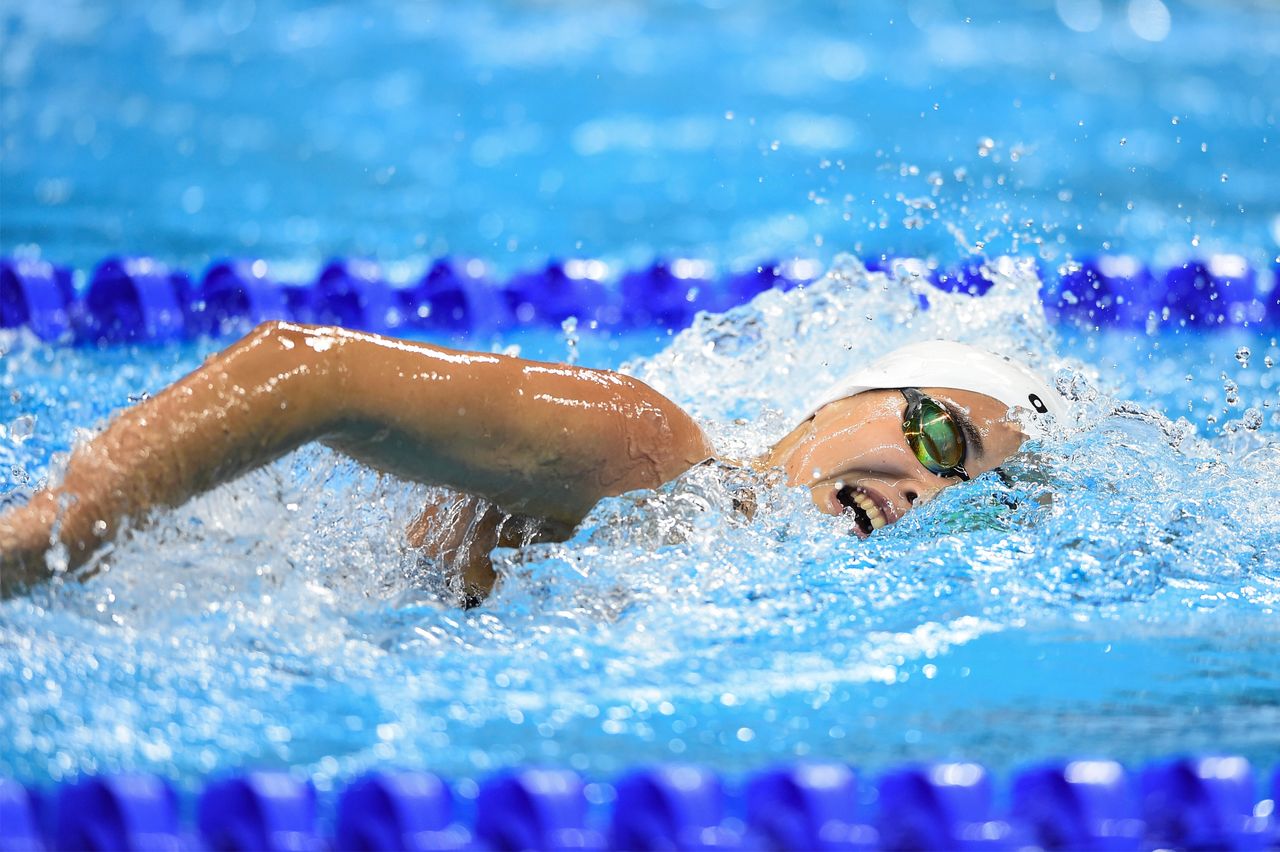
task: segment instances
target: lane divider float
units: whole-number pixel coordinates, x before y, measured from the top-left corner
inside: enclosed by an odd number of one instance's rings
[[[614,329],[678,329],[687,326],[699,310],[723,312],[769,289],[789,289],[816,280],[822,267],[811,260],[772,261],[718,276],[710,263],[682,257],[615,274],[600,260],[550,261],[545,267],[498,280],[484,261],[442,257],[413,282],[392,282],[378,262],[361,259],[335,259],[324,265],[311,282],[280,281],[264,260],[231,259],[212,262],[199,280],[150,257],[111,257],[102,261],[78,288],[72,270],[41,259],[0,258],[0,328],[25,327],[43,341],[102,345],[130,341],[166,341],[240,333],[267,319],[336,324],[383,333],[415,330],[469,336],[531,326],[557,327],[571,316],[583,327]],[[1030,264],[1043,283],[1041,298],[1053,320],[1077,325],[1151,330],[1164,327],[1280,329],[1280,261],[1262,275],[1240,255],[1212,255],[1157,270],[1129,256],[1106,255],[1081,261],[1054,275],[1029,258],[974,259],[946,269],[918,259],[883,256],[866,261],[866,269],[900,280],[923,280],[939,291],[983,297],[1011,265]]]
[[[559,850],[870,850],[1160,849],[1275,849],[1280,836],[1274,805],[1280,797],[1280,765],[1272,774],[1264,797],[1250,763],[1242,757],[1204,756],[1159,760],[1132,774],[1116,761],[1092,759],[1049,761],[1015,772],[1004,795],[997,796],[993,776],[976,763],[910,764],[893,768],[868,785],[849,765],[830,762],[793,763],[758,772],[731,786],[707,767],[672,763],[634,769],[610,784],[588,784],[573,770],[518,767],[482,781],[464,802],[441,777],[426,771],[376,771],[351,781],[334,797],[320,797],[306,776],[286,771],[255,771],[211,781],[197,797],[194,826],[184,821],[181,799],[169,781],[150,773],[90,776],[59,785],[45,796],[11,780],[0,779],[0,849],[194,849],[321,850],[326,848],[396,850],[526,849]]]

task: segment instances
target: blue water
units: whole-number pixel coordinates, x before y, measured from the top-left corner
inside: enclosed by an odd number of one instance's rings
[[[1280,232],[1274,180],[1279,171],[1280,9],[1268,2],[1033,0],[1015,4],[966,0],[816,2],[476,3],[225,2],[202,4],[22,0],[1,10],[4,145],[0,155],[0,250],[35,246],[52,259],[88,266],[110,251],[145,252],[197,268],[211,256],[246,253],[289,262],[356,253],[399,262],[454,251],[514,268],[552,256],[594,255],[632,264],[659,255],[690,254],[729,264],[795,254],[829,260],[839,252],[935,254],[945,261],[980,247],[994,253],[1042,253],[1052,264],[1109,249],[1175,261],[1192,251],[1240,250],[1261,266],[1276,255]],[[1170,13],[1164,33],[1153,5]]]
[[[411,274],[437,253],[478,254],[512,270],[557,255],[601,256],[619,265],[687,253],[730,266],[768,256],[814,257],[834,272],[812,287],[762,298],[677,336],[528,333],[466,341],[474,347],[623,368],[651,382],[700,417],[725,453],[748,454],[787,431],[811,387],[901,341],[941,335],[1021,352],[1077,399],[1071,419],[1009,466],[1019,485],[986,478],[947,493],[862,543],[790,492],[760,480],[761,514],[744,523],[714,471],[700,470],[658,491],[605,500],[567,543],[499,553],[503,585],[486,606],[466,613],[439,605],[401,540],[427,489],[380,477],[314,447],[133,529],[101,557],[99,575],[0,603],[0,772],[36,781],[117,768],[154,768],[183,780],[245,764],[303,766],[324,784],[370,765],[425,766],[468,778],[513,761],[554,762],[603,776],[641,760],[703,760],[733,772],[794,755],[844,759],[872,768],[905,758],[966,757],[1002,768],[1047,754],[1090,753],[1135,760],[1191,748],[1239,752],[1265,765],[1280,758],[1279,636],[1280,346],[1258,331],[1119,333],[1052,327],[1043,318],[1030,258],[1056,263],[1102,250],[1131,251],[1154,263],[1224,249],[1264,266],[1277,252],[1276,78],[1280,14],[1264,4],[1168,4],[1168,33],[1150,4],[1029,3],[1017,8],[915,0],[825,7],[813,4],[327,5],[16,4],[3,11],[4,146],[0,151],[0,248],[87,266],[109,251],[145,251],[193,269],[219,254],[257,254],[301,275],[329,254],[373,254]],[[0,338],[0,503],[22,501],[110,413],[188,371],[224,341],[98,350],[55,348],[14,334]],[[984,299],[931,294],[927,313],[908,284],[868,275],[839,252],[965,256],[975,249],[1018,256]]]
[[[698,414],[724,452],[746,455],[779,436],[801,411],[807,391],[906,335],[956,337],[1027,353],[1077,398],[1071,421],[1008,467],[1020,483],[1009,489],[992,476],[953,490],[864,542],[848,535],[839,520],[815,514],[803,493],[757,481],[762,510],[749,524],[731,510],[732,493],[706,468],[661,489],[603,501],[568,543],[499,552],[502,586],[485,607],[465,613],[440,604],[401,541],[426,489],[378,477],[319,448],[309,448],[133,530],[100,559],[101,574],[0,604],[0,767],[28,778],[60,777],[75,770],[149,766],[186,778],[247,763],[303,765],[326,782],[374,764],[409,764],[471,777],[510,762],[553,761],[605,776],[633,762],[666,758],[706,760],[733,772],[790,755],[826,756],[875,767],[898,759],[967,756],[1001,767],[1056,753],[1099,753],[1135,760],[1189,748],[1240,752],[1265,764],[1280,756],[1275,648],[1280,581],[1280,451],[1275,341],[1244,337],[1142,336],[1146,356],[1134,364],[1135,340],[1118,335],[1060,336],[1043,323],[1033,276],[1012,275],[982,299],[936,296],[925,313],[910,290],[839,264],[836,275],[806,289],[766,295],[726,316],[708,317],[655,353],[653,339],[581,340],[575,348],[604,364],[646,349],[653,354],[623,364]],[[21,478],[42,479],[78,428],[194,366],[213,343],[149,350],[55,350],[19,340],[3,359],[5,449]],[[568,341],[528,336],[523,353],[567,356]]]

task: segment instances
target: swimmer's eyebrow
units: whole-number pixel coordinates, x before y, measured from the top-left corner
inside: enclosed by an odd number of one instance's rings
[[[975,425],[967,413],[962,410],[948,399],[939,400],[944,406],[952,418],[959,424],[965,437],[967,446],[975,448],[978,456],[985,457],[986,451],[981,437]],[[970,459],[966,456],[966,462]]]

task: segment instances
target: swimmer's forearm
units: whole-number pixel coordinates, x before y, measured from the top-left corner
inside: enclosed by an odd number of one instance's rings
[[[43,573],[44,555],[54,536],[67,548],[69,567],[80,565],[128,519],[141,517],[154,507],[174,506],[237,475],[272,460],[331,429],[328,400],[341,393],[340,365],[328,354],[306,347],[300,334],[290,338],[269,325],[244,338],[188,376],[114,418],[101,434],[73,451],[61,484],[36,494],[29,505],[0,517],[0,582],[10,594],[15,586],[30,584]]]

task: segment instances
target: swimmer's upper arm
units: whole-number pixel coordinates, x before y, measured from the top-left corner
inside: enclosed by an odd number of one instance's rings
[[[686,412],[641,381],[614,372],[535,362],[497,355],[466,353],[345,331],[342,346],[342,367],[346,392],[327,444],[375,467],[408,478],[482,496],[506,512],[573,526],[602,497],[663,484],[713,453],[705,435]]]

